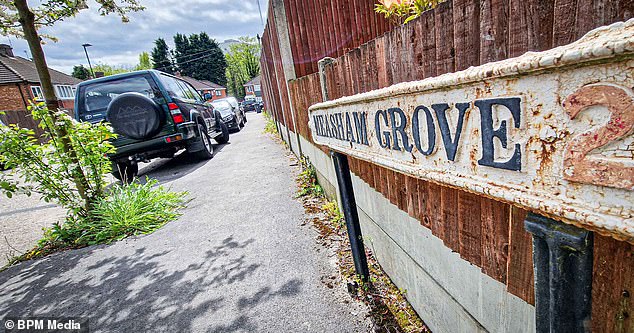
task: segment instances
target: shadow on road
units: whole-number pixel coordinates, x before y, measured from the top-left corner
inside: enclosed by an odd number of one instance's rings
[[[144,183],[146,176],[160,181],[161,182],[167,182],[175,180],[187,175],[195,171],[208,163],[212,162],[213,158],[209,160],[201,160],[191,156],[185,151],[183,151],[171,159],[160,159],[153,161],[140,169],[138,177]],[[214,157],[222,151],[229,144],[214,144]]]
[[[99,331],[137,332],[142,331],[169,332],[204,331],[212,332],[257,331],[258,327],[251,319],[255,315],[247,311],[258,304],[267,302],[277,297],[288,297],[296,295],[301,291],[302,282],[296,279],[289,280],[276,291],[270,287],[264,287],[253,295],[235,300],[217,296],[223,288],[242,288],[233,285],[248,278],[261,267],[260,263],[250,262],[244,255],[244,249],[256,240],[250,239],[239,241],[230,236],[201,254],[187,266],[178,264],[179,253],[173,253],[174,249],[151,253],[145,247],[130,251],[125,255],[111,253],[116,249],[101,246],[69,251],[63,255],[41,260],[27,262],[0,272],[0,290],[4,290],[0,298],[0,311],[4,317],[41,316],[55,317],[60,316],[89,318],[90,330]],[[228,310],[233,309],[236,305],[239,310],[233,318],[226,316]],[[225,315],[217,316],[223,307],[230,307],[222,311]]]

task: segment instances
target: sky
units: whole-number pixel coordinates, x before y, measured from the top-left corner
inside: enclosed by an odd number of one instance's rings
[[[58,38],[57,42],[47,41],[43,47],[50,67],[70,74],[74,65],[84,64],[87,68],[87,63],[82,44],[89,43],[94,46],[88,48],[91,64],[102,63],[113,65],[135,66],[138,62],[138,55],[145,51],[150,52],[154,45],[155,39],[162,37],[173,47],[173,36],[177,33],[188,34],[204,32],[219,42],[244,36],[254,37],[258,34],[262,35],[263,27],[258,9],[257,0],[140,0],[141,4],[146,7],[145,11],[130,14],[130,23],[122,23],[117,15],[99,16],[95,2],[90,0],[88,9],[81,11],[77,16],[58,23],[53,27],[42,29],[43,32]],[[11,44],[15,55],[26,57],[25,51],[30,55],[26,41],[10,37],[0,36],[0,43]],[[262,10],[262,15],[265,23],[268,0],[259,0]]]

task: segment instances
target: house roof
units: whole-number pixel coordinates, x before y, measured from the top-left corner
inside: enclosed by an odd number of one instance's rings
[[[178,77],[189,83],[197,90],[221,89],[225,89],[225,88],[221,86],[210,81],[204,80],[197,80],[191,77],[185,76],[180,76]]]
[[[215,89],[221,90],[226,88],[218,84],[214,83],[210,81],[204,80],[202,80],[202,82],[210,86]]]
[[[260,85],[261,83],[261,76],[257,76],[251,80],[243,85],[243,86],[254,85]]]
[[[26,82],[35,83],[39,83],[40,81],[35,65],[33,61],[20,57],[11,57],[3,55],[0,55],[0,84]],[[71,76],[49,68],[49,71],[51,78],[53,84],[59,84],[76,85],[82,81]]]

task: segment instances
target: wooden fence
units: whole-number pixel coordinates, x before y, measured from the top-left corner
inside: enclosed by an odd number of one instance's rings
[[[294,69],[297,79],[285,82],[275,17],[270,9],[263,42],[263,62],[265,101],[267,108],[272,110],[277,120],[312,143],[308,122],[308,106],[321,101],[320,80],[317,73],[317,61],[326,56],[337,57],[325,70],[326,84],[331,99],[357,94],[403,82],[422,79],[520,55],[528,51],[545,50],[572,42],[593,28],[634,17],[634,2],[627,0],[449,0],[406,25],[393,27],[372,11],[372,1],[310,1],[284,0]],[[373,188],[428,228],[450,248],[488,275],[507,285],[508,291],[534,305],[532,253],[531,237],[524,229],[525,211],[506,204],[455,189],[420,180],[367,162],[351,159],[351,170]],[[595,238],[593,280],[593,332],[634,331],[634,316],[629,314],[625,292],[634,293],[634,246],[596,234]]]

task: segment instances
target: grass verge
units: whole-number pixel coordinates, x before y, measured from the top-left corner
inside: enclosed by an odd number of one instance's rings
[[[301,160],[302,170],[297,178],[298,191],[297,196],[302,202],[313,226],[319,231],[321,244],[331,248],[336,252],[338,269],[341,275],[340,281],[354,287],[348,288],[353,298],[369,306],[369,316],[373,323],[375,332],[405,332],[409,333],[430,331],[411,306],[405,297],[406,292],[397,288],[381,267],[371,251],[366,249],[370,274],[370,282],[365,284],[360,281],[356,274],[343,214],[342,214],[336,201],[331,201],[327,199],[322,188],[317,181],[315,169],[306,158]],[[328,287],[332,282],[327,282]]]
[[[151,233],[170,221],[174,220],[181,215],[180,211],[185,205],[186,192],[172,192],[158,184],[157,180],[148,179],[145,184],[137,182],[127,185],[114,184],[110,189],[108,195],[93,205],[89,217],[75,220],[68,220],[62,224],[56,223],[52,228],[45,230],[43,238],[39,240],[36,247],[22,255],[12,258],[5,268],[18,262],[41,257],[58,251],[112,242],[131,236]]]

